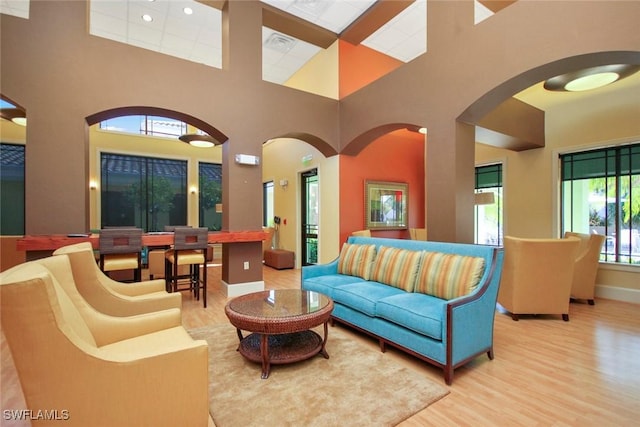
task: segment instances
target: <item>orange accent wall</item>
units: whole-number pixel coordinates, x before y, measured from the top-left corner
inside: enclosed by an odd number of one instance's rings
[[[340,242],[344,243],[352,231],[364,229],[364,186],[366,180],[401,182],[408,183],[409,192],[408,203],[408,219],[410,228],[424,228],[425,224],[425,148],[424,136],[415,132],[401,130],[384,135],[370,144],[356,156],[340,155]],[[372,235],[376,237],[403,238],[409,239],[409,234],[408,230],[388,230],[372,231]]]
[[[386,55],[380,53],[362,45],[354,45],[339,39],[339,99],[341,99],[365,86],[402,65],[402,62]]]

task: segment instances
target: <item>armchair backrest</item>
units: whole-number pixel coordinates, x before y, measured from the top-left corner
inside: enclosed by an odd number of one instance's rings
[[[206,250],[208,246],[208,228],[204,227],[195,228],[179,227],[174,230],[174,250]]]
[[[76,252],[87,251],[93,253],[93,247],[90,242],[82,242],[74,244],[70,245],[67,245],[57,249],[53,253],[53,255],[67,254]]]
[[[6,334],[8,328],[17,328],[13,333],[19,334],[37,333],[33,331],[27,331],[28,325],[51,322],[51,313],[59,330],[60,330],[77,344],[84,343],[95,348],[96,342],[92,333],[83,317],[73,301],[65,291],[51,271],[38,261],[31,261],[17,266],[0,274],[0,287],[2,294],[0,301],[2,305],[2,324]]]
[[[124,254],[142,252],[142,229],[136,228],[107,228],[100,231],[99,240],[99,249],[101,255],[112,254]]]
[[[427,232],[426,228],[410,228],[409,230],[410,234],[410,238],[413,240],[421,240],[426,241],[427,239]]]
[[[521,313],[554,314],[568,313],[568,307],[576,253],[579,245],[579,240],[575,238],[559,239],[527,239],[504,236],[504,267],[499,291],[498,302],[512,313]]]
[[[574,273],[571,292],[571,296],[575,298],[582,298],[590,300],[594,300],[595,286],[595,282],[599,265],[600,255],[601,251],[607,237],[599,234],[588,234],[572,232],[566,232],[564,237],[572,237],[580,239],[580,245],[574,263]]]
[[[272,227],[263,227],[263,231],[264,231],[268,234],[267,238],[263,241],[263,253],[264,255],[264,251],[271,249],[273,246],[273,238],[275,233],[275,229]]]

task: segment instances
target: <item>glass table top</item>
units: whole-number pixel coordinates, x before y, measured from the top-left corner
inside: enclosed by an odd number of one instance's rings
[[[228,303],[228,307],[234,312],[247,316],[266,318],[276,318],[300,316],[310,314],[326,308],[330,301],[328,297],[322,294],[316,292],[297,289],[288,289],[284,290],[270,290],[243,295],[235,298]]]

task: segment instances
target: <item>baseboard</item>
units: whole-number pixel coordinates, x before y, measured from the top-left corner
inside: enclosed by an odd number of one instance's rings
[[[264,281],[247,282],[243,283],[233,284],[229,284],[223,280],[221,281],[227,297],[233,297],[247,294],[249,293],[263,291],[265,287]]]
[[[636,289],[624,288],[619,287],[607,286],[596,285],[595,292],[595,296],[601,298],[614,300],[633,303],[640,304],[640,290]]]

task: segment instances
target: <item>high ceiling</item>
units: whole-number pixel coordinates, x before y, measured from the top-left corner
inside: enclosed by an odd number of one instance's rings
[[[264,3],[262,37],[263,78],[268,81],[283,84],[321,50],[330,46],[339,38],[354,44],[361,44],[403,62],[408,62],[427,51],[427,0],[260,0]],[[222,8],[227,0],[90,0],[90,30],[92,34],[218,68],[222,67]],[[589,95],[583,94],[549,93],[539,83],[515,96],[519,99],[542,110]],[[481,22],[515,1],[475,0],[475,23]],[[0,12],[29,19],[29,0],[0,0]],[[640,84],[640,72],[628,79],[627,84]],[[150,21],[143,20],[146,15]]]

